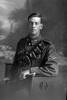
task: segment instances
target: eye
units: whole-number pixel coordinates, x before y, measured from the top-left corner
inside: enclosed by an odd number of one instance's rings
[[[35,22],[36,25],[39,23]]]

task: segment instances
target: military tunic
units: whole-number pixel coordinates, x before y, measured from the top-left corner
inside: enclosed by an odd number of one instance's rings
[[[58,73],[58,64],[56,60],[55,61],[56,55],[56,51],[54,45],[49,42],[45,41],[41,36],[37,37],[39,38],[33,39],[28,35],[28,36],[20,40],[18,43],[15,56],[14,59],[14,60],[12,68],[12,72],[15,73],[13,74],[18,73],[19,69],[22,69],[22,71],[33,68],[34,67],[38,67],[39,72],[45,74],[47,76],[56,76]]]

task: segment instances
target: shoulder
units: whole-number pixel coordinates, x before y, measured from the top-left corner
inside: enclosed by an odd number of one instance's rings
[[[42,38],[43,43],[47,46],[53,46],[53,43],[50,41],[43,39]]]
[[[29,37],[27,36],[25,37],[20,39],[18,42],[19,46],[21,44],[25,44],[25,42],[29,40]]]
[[[44,41],[44,42],[47,46],[48,50],[50,54],[53,53],[55,54],[56,53],[56,49],[54,44],[50,41]]]
[[[50,50],[56,50],[55,47],[55,46],[52,42],[47,40],[43,40],[44,45]]]

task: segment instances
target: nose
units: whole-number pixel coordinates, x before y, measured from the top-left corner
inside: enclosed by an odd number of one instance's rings
[[[35,28],[35,23],[33,23],[32,27]]]

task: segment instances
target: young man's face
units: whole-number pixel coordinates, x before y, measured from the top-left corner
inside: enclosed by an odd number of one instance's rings
[[[30,26],[31,35],[35,36],[39,36],[40,34],[40,29],[41,31],[43,24],[42,26],[41,19],[40,17],[32,17],[29,21],[29,28]]]

